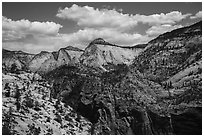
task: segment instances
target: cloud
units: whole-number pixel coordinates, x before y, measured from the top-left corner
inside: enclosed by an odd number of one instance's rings
[[[15,21],[14,21],[3,16],[2,19],[2,29],[3,41],[14,40],[21,39],[27,37],[27,35],[33,35],[44,36],[48,35],[50,36],[54,36],[58,34],[60,28],[62,28],[62,26],[53,22],[38,22],[36,21],[32,22],[28,20],[23,19]]]
[[[79,47],[84,49],[92,40],[93,40],[100,37],[109,42],[113,44],[115,44],[125,46],[132,46],[136,44],[143,43],[147,43],[150,39],[150,37],[144,36],[140,34],[136,33],[132,34],[119,32],[119,31],[107,29],[98,30],[91,28],[85,28],[87,29],[80,30],[72,34],[62,34],[63,39],[67,41],[67,43],[75,45],[74,44],[82,45]]]
[[[60,49],[69,45],[84,49],[88,46],[89,43],[95,39],[100,37],[113,44],[115,44],[123,46],[132,46],[136,44],[142,43],[146,43],[152,38],[147,36],[136,33],[132,34],[127,33],[123,33],[115,30],[105,29],[98,30],[91,28],[85,28],[87,29],[82,29],[77,31],[77,32],[69,34],[60,34],[56,36],[33,37],[31,36],[22,40],[18,40],[3,42],[3,48],[9,49],[12,50],[17,50],[15,49],[21,50],[32,53],[38,53],[43,50],[50,51],[56,51]]]
[[[66,7],[63,9],[59,9],[57,14],[56,16],[63,19],[67,19],[71,20],[76,21],[78,26],[92,28],[96,28],[94,29],[101,28],[110,28],[115,29],[118,31],[124,32],[127,31],[132,28],[137,26],[138,22],[140,22],[144,24],[149,24],[150,26],[154,25],[165,24],[174,24],[186,18],[192,14],[182,14],[181,12],[177,11],[173,11],[165,14],[163,13],[159,14],[147,15],[134,14],[136,15],[130,14],[125,14],[115,9],[100,9],[87,6],[79,6],[75,4],[70,7],[70,8]]]
[[[192,14],[183,14],[178,11],[174,11],[164,14],[165,13],[148,15],[132,14],[124,14],[122,10],[106,8],[100,9],[87,6],[79,6],[75,4],[68,8],[59,9],[56,16],[63,19],[71,20],[76,22],[80,29],[75,32],[67,34],[60,34],[58,29],[62,28],[62,25],[52,22],[40,22],[36,21],[32,22],[28,20],[24,19],[14,21],[14,20],[3,17],[2,22],[2,38],[3,42],[2,44],[3,48],[14,50],[21,50],[32,53],[38,53],[43,50],[50,51],[55,51],[61,48],[69,45],[78,47],[82,49],[85,49],[91,41],[95,39],[100,37],[113,44],[124,46],[132,46],[137,44],[146,43],[160,34],[183,26],[177,25],[180,21],[186,18]],[[150,28],[146,28],[143,35],[136,31],[139,26],[145,24]]]
[[[103,9],[99,10],[99,9],[87,6],[82,7],[75,4],[71,7],[69,8],[67,7],[63,9],[59,9],[57,14],[56,16],[63,19],[70,19],[76,21],[79,26],[93,28],[114,28],[122,31],[130,28],[137,25],[137,21],[136,21],[128,14],[123,14],[114,9],[113,10]]]
[[[58,37],[59,33],[58,33],[60,28],[62,28],[62,26],[53,22],[38,22],[36,21],[32,22],[28,20],[24,19],[19,20],[15,21],[3,16],[2,19],[2,44],[3,48],[6,48],[12,50],[17,50],[15,49],[26,51],[32,53],[36,53],[41,51],[39,50],[46,50],[51,51],[59,48],[57,47],[59,46],[63,46],[64,43],[60,41],[60,37]]]
[[[35,37],[31,36],[33,37],[29,37],[22,40],[21,39],[19,40],[7,41],[2,43],[2,47],[6,49],[13,50],[20,50],[31,53],[38,53],[42,51],[47,51],[51,52],[52,51],[56,51],[63,47],[65,47],[67,44],[68,43],[64,40],[63,40],[61,36],[49,36],[39,37]]]
[[[171,31],[175,29],[183,27],[182,25],[176,25],[164,24],[162,25],[158,25],[150,27],[146,32],[147,35],[150,36],[157,36],[163,33]]]
[[[202,18],[202,11],[197,12],[194,16],[192,16],[189,18],[192,19]]]
[[[165,14],[163,13],[159,14],[147,15],[149,16],[145,15],[141,15],[137,14],[134,16],[135,20],[137,20],[139,22],[146,23],[150,25],[150,26],[154,25],[165,24],[177,24],[175,23],[179,22],[184,19],[191,15],[190,13],[184,14],[180,13],[182,12],[177,11],[173,11]]]

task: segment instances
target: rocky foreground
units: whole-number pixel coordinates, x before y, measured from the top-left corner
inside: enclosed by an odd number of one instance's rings
[[[29,73],[17,74],[7,73],[9,74],[3,74],[3,84],[2,89],[3,87],[2,110],[3,114],[2,121],[3,119],[3,124],[2,128],[3,134],[28,135],[67,135],[90,134],[91,124],[87,119],[78,114],[70,107],[58,100],[50,97],[50,90],[51,86],[47,82],[43,81],[40,76],[33,73]]]

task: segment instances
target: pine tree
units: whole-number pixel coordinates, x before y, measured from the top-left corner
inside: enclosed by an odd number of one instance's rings
[[[17,65],[15,63],[11,65],[10,73],[11,72],[12,73],[16,73],[17,71]]]

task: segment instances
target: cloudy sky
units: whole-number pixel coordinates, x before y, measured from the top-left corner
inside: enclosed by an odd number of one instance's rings
[[[20,3],[2,2],[2,44],[3,48],[11,50],[20,50],[31,53],[38,53],[43,50],[50,51],[55,51],[59,49],[70,45],[79,47],[79,48],[83,49],[93,40],[100,37],[111,43],[126,46],[131,46],[142,43],[146,43],[160,34],[178,28],[192,24],[201,20],[202,18],[202,3],[155,3],[148,2],[144,3],[140,3],[136,2],[132,3],[128,2],[129,3],[110,3],[106,2],[100,3],[36,3]]]

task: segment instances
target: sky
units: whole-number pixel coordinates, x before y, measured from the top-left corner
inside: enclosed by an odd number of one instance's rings
[[[78,2],[74,3],[68,2],[65,3],[61,2],[23,2],[2,2],[2,47],[9,50],[21,50],[30,53],[38,53],[41,51],[56,51],[63,47],[72,46],[84,49],[87,47],[90,42],[97,38],[102,38],[111,43],[123,46],[132,46],[145,43],[155,38],[159,35],[177,28],[187,26],[202,20],[202,2],[165,2],[161,3],[157,2],[101,2]]]

